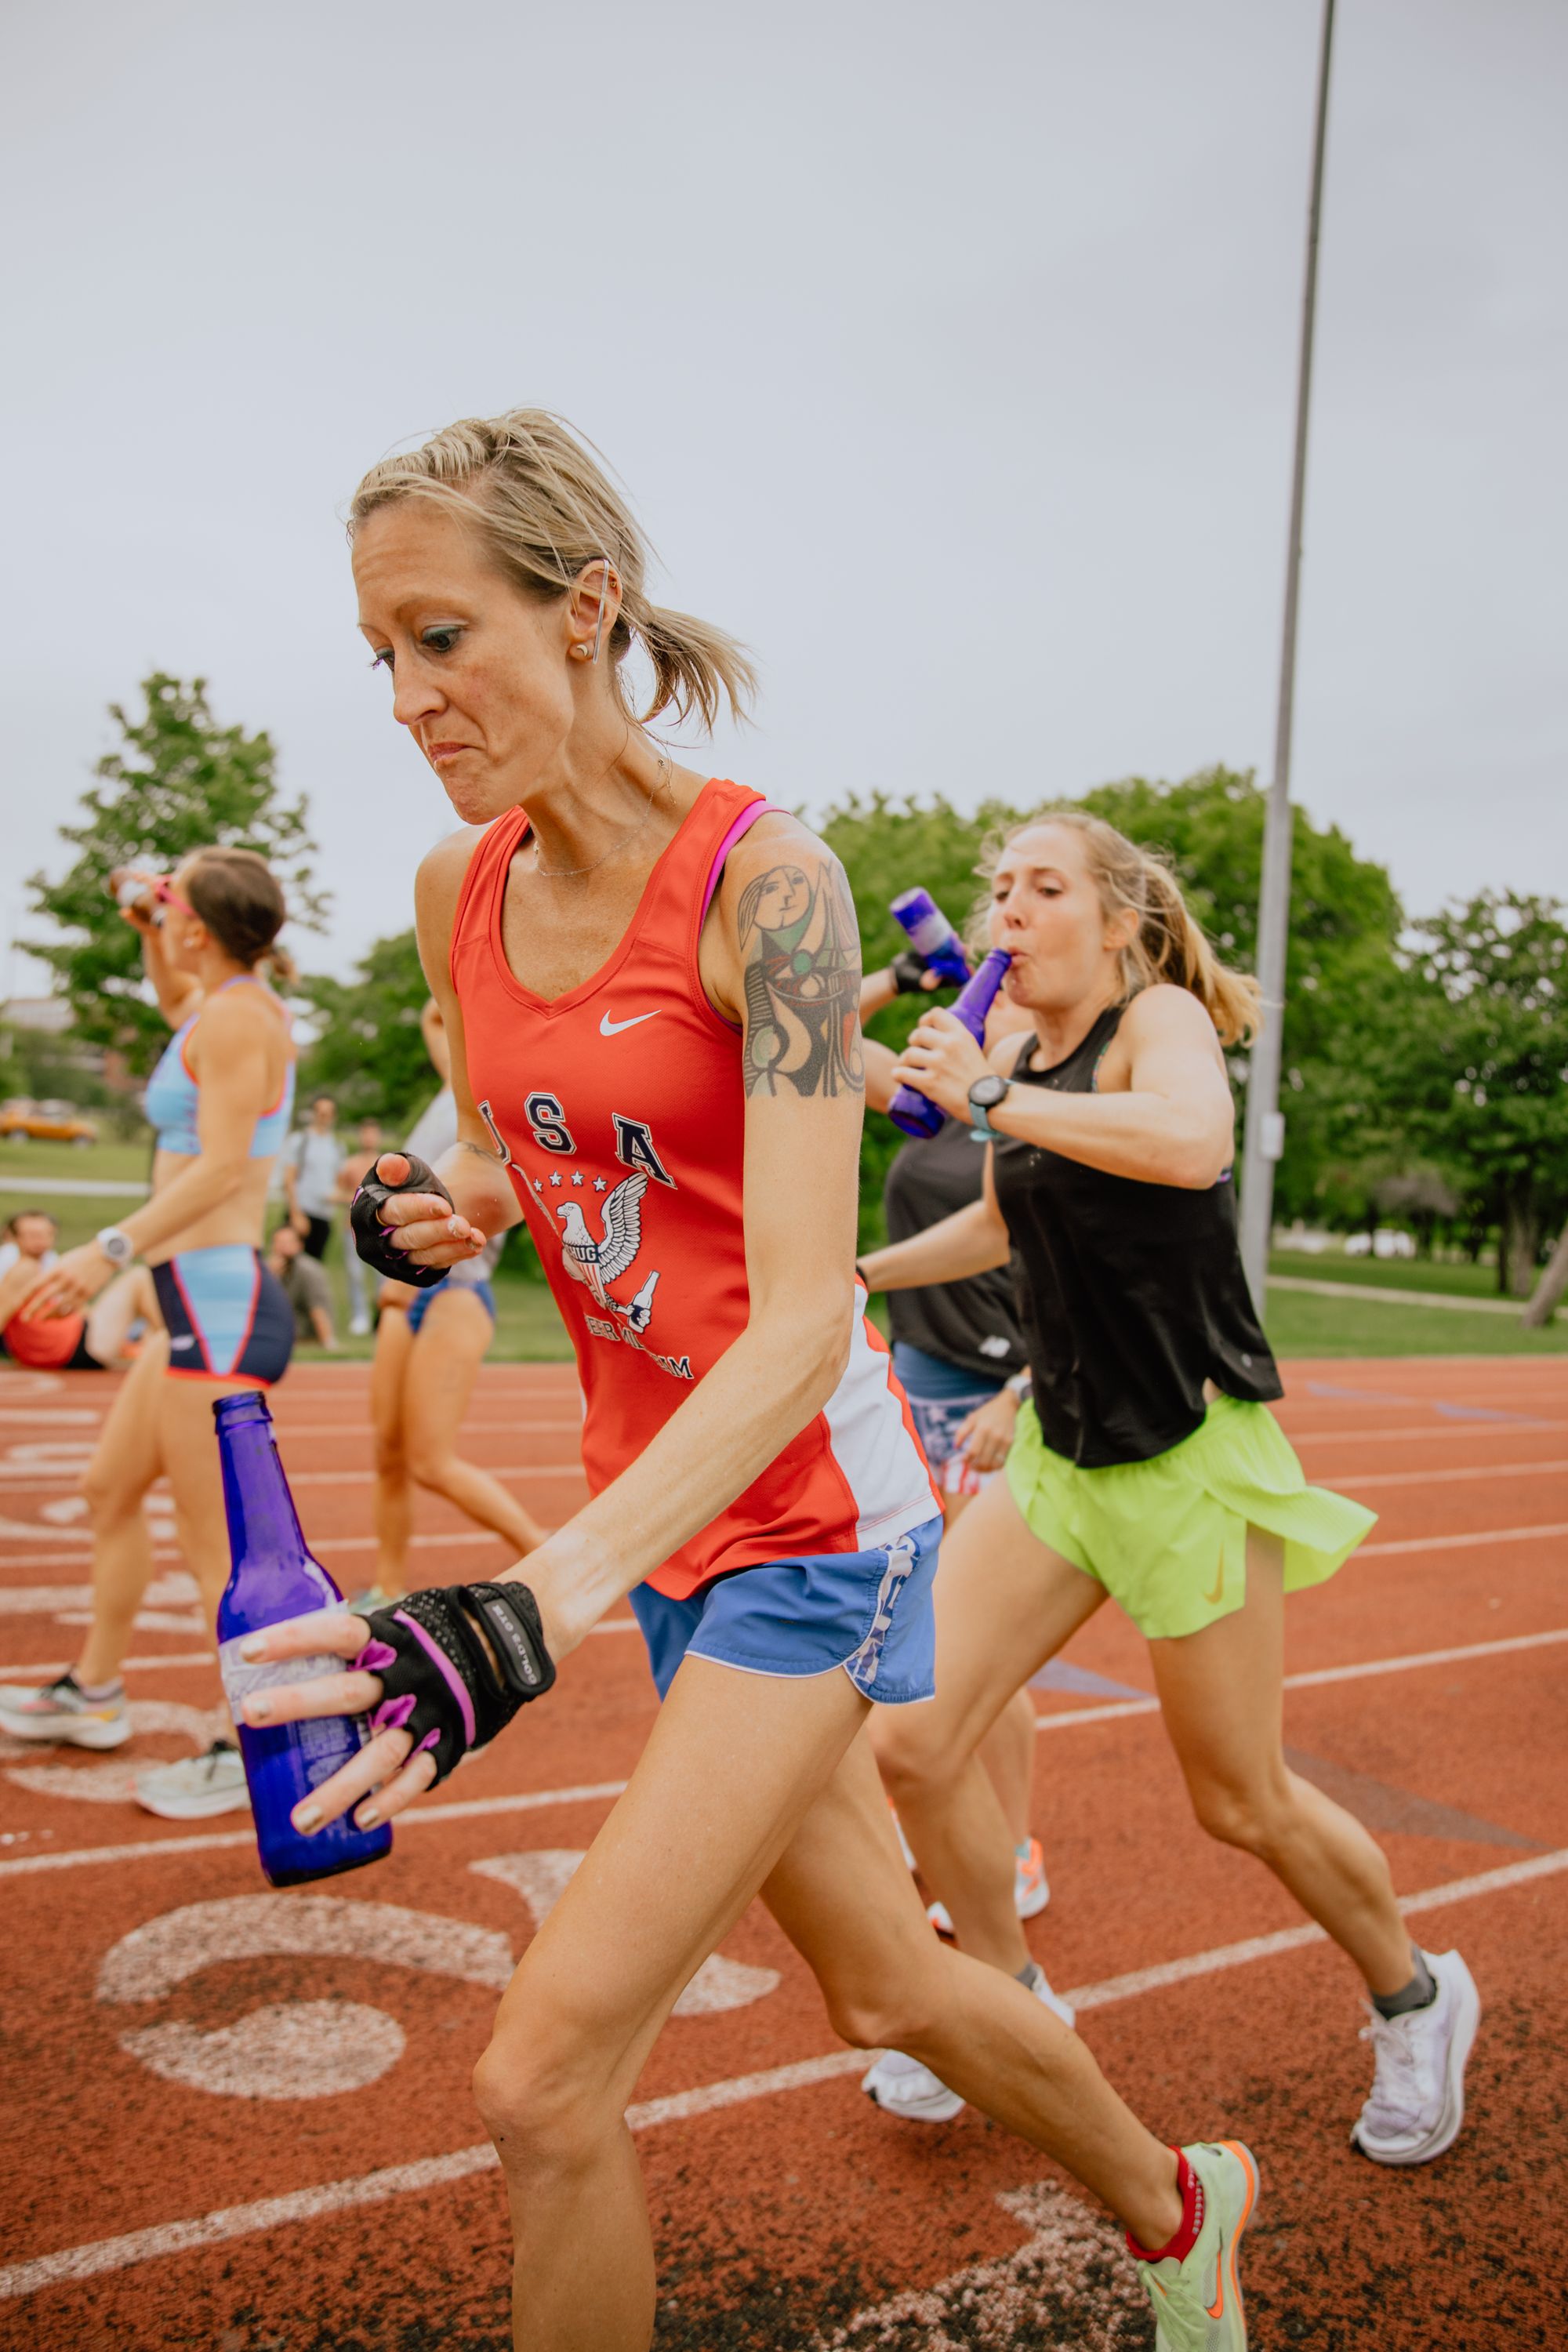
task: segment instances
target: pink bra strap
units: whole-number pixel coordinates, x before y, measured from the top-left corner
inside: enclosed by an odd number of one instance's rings
[[[701,906],[699,927],[700,931],[720,884],[725,862],[733,849],[756,821],[766,814],[789,813],[764,800],[752,803],[741,814],[725,834],[715,854],[708,877]]]

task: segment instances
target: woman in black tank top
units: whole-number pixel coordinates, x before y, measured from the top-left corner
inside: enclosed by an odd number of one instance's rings
[[[933,1009],[917,1029],[896,1074],[992,1136],[982,1202],[864,1262],[868,1283],[889,1291],[974,1275],[1014,1254],[1033,1384],[1006,1470],[946,1539],[937,1591],[937,1699],[886,1730],[879,1760],[921,1864],[969,1952],[1016,1973],[1028,1956],[1010,1900],[1009,1839],[973,1751],[998,1712],[1110,1595],[1148,1636],[1153,1682],[1199,1822],[1213,1835],[1261,1858],[1360,1968],[1373,1999],[1378,2077],[1354,2133],[1363,2152],[1386,2162],[1423,2162],[1450,2144],[1463,2118],[1462,2074],[1478,2012],[1474,1985],[1458,1955],[1426,1956],[1410,1943],[1382,1852],[1358,1822],[1287,1769],[1280,1742],[1284,1593],[1333,1575],[1374,1521],[1347,1499],[1310,1486],[1266,1403],[1283,1391],[1239,1264],[1232,1180],[1233,1110],[1222,1050],[1257,1025],[1256,987],[1221,968],[1167,871],[1101,822],[1070,809],[1029,821],[1006,842],[994,866],[991,938],[1014,952],[1006,993],[1034,1013],[1035,1037],[985,1059],[957,1020]]]

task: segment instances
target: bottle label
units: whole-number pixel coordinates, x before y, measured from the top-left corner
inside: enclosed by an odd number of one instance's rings
[[[247,1635],[234,1637],[219,1644],[218,1657],[225,1695],[237,1721],[244,1699],[262,1690],[342,1674],[350,1666],[344,1659],[328,1654],[261,1662],[245,1660],[240,1654]],[[310,1718],[288,1726],[312,1766],[307,1776],[311,1787],[332,1772],[363,1744],[366,1734],[363,1717],[337,1715],[331,1717]]]

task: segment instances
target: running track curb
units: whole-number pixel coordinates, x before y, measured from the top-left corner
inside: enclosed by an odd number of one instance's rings
[[[40,2256],[0,2269],[0,2301],[159,2258],[449,2184],[499,2167],[496,2150],[487,2142],[450,2153],[217,2210],[201,2217],[147,2228]],[[859,2072],[879,2053],[845,2050],[634,2105],[626,2113],[629,2128],[642,2130]],[[1325,1930],[1310,1923],[1082,1987],[1065,1995],[1080,2010],[1107,2006],[1173,1984],[1328,1940]],[[1400,1910],[1406,1915],[1479,1897],[1568,1871],[1568,1848],[1400,1897]]]

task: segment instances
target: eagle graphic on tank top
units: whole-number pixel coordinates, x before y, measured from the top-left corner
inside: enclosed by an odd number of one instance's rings
[[[630,1270],[641,1248],[641,1202],[649,1180],[638,1171],[616,1185],[604,1201],[601,1212],[603,1232],[597,1239],[590,1231],[582,1205],[570,1200],[554,1210],[564,1229],[561,1236],[564,1268],[573,1278],[587,1286],[597,1306],[626,1320],[633,1332],[641,1334],[651,1318],[653,1296],[659,1278],[658,1271],[650,1273],[631,1302],[625,1306],[612,1296],[607,1286]]]

